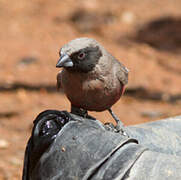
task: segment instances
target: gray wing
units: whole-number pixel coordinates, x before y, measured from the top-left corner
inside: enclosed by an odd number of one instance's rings
[[[114,63],[115,65],[114,64],[116,71],[116,75],[120,82],[124,85],[126,85],[128,82],[128,76],[129,70],[121,63],[117,60],[115,59]]]

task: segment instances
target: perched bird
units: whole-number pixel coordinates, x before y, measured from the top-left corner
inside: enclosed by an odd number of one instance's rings
[[[120,98],[124,92],[125,86],[128,81],[128,69],[111,55],[103,46],[99,44],[96,40],[89,38],[78,38],[73,40],[66,44],[61,48],[59,53],[60,57],[56,66],[58,68],[64,67],[62,71],[58,73],[57,78],[57,87],[58,89],[62,88],[67,96],[71,103],[71,112],[89,118],[87,111],[100,111],[109,110],[109,111],[117,123],[122,126],[121,122],[111,110],[112,105],[116,103]]]

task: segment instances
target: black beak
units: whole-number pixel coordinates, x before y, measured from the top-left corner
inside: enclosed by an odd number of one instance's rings
[[[57,68],[66,67],[73,67],[73,63],[69,56],[66,54],[62,55],[61,54],[60,60],[59,58],[58,62],[56,66]]]

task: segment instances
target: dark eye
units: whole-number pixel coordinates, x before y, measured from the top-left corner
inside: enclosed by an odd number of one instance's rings
[[[84,52],[80,52],[78,55],[78,59],[80,59],[80,60],[84,59],[85,55],[85,53]]]

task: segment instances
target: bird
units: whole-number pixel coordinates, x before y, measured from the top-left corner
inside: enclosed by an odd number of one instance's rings
[[[129,70],[119,61],[112,55],[99,43],[94,39],[85,37],[81,37],[70,41],[66,44],[62,46],[59,52],[60,57],[56,65],[57,68],[63,68],[57,75],[57,88],[58,90],[62,89],[69,100],[71,104],[71,113],[88,118],[94,118],[88,115],[88,111],[94,111],[99,112],[103,111],[108,110],[116,122],[118,131],[123,132],[121,133],[126,134],[121,121],[114,113],[111,108],[120,98],[123,94],[125,90],[125,86],[128,82],[128,74]]]

